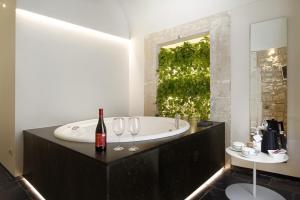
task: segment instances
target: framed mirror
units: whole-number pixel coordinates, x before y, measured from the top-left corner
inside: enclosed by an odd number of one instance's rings
[[[280,129],[284,130],[284,134],[286,134],[288,129],[287,124],[287,94],[288,90],[287,83],[287,70],[288,66],[287,51],[287,18],[282,17],[275,19],[257,23],[251,25],[250,48],[250,125],[251,129],[250,132],[254,131],[256,127],[261,126],[264,121],[274,119],[282,124]]]

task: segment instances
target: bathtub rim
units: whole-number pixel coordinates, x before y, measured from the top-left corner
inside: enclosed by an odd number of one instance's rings
[[[123,136],[122,140],[121,138],[121,143],[144,142],[145,142],[153,140],[161,140],[167,138],[173,137],[184,133],[189,130],[191,126],[189,122],[185,120],[180,119],[180,123],[185,125],[184,126],[178,129],[166,132],[161,133],[157,133],[150,135],[136,135],[134,141],[133,141],[131,136],[126,135],[125,140],[124,137],[124,133],[121,137]],[[55,138],[62,140],[71,142],[86,143],[94,143],[94,139],[93,141],[87,139],[83,140],[79,138],[71,137],[65,137],[62,133],[58,132],[65,128],[68,126],[75,126],[79,124],[83,124],[86,123],[95,125],[97,123],[98,119],[88,119],[90,120],[85,120],[74,122],[68,123],[64,125],[60,126],[54,130],[53,134]],[[165,117],[143,116],[137,116],[135,117],[144,118],[163,118],[164,120],[168,120],[170,121],[175,119],[173,118]],[[110,140],[106,142],[108,143],[118,143],[118,139],[114,134],[114,136],[110,138]],[[111,120],[117,117],[106,117],[108,118],[104,118],[104,120]],[[129,118],[130,116],[128,117],[123,117],[125,118]]]

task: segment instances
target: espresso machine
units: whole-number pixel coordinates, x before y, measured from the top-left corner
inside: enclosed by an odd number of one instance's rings
[[[262,134],[263,134],[261,146],[261,151],[265,153],[268,153],[268,149],[269,150],[286,149],[286,139],[283,133],[284,133],[284,127],[283,122],[278,121],[274,119],[270,120],[266,120],[267,122],[267,126],[266,130],[262,130]]]

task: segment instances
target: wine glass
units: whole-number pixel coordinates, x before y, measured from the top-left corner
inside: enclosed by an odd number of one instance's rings
[[[123,133],[124,133],[125,127],[125,122],[124,118],[118,117],[117,118],[113,118],[113,132],[114,132],[117,137],[118,135],[118,141],[119,145],[112,150],[116,151],[120,151],[124,149],[121,145],[120,147],[120,138]]]
[[[133,143],[135,138],[135,137],[139,132],[141,127],[140,123],[140,119],[137,117],[130,117],[128,120],[128,130],[131,134],[133,138]],[[139,147],[138,147],[134,145],[129,148],[129,151],[134,151],[132,152],[139,150]]]

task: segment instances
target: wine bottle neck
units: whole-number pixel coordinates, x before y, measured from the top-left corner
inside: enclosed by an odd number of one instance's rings
[[[103,119],[103,109],[99,109],[99,118]]]

